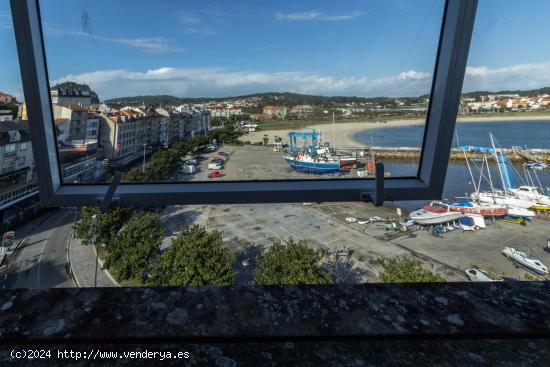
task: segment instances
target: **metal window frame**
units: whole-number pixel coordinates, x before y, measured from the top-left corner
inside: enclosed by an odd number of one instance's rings
[[[150,205],[256,203],[331,201],[364,201],[380,195],[387,201],[441,199],[445,179],[473,29],[478,0],[446,0],[432,84],[431,93],[419,167],[417,177],[384,179],[383,193],[376,193],[376,181],[371,179],[333,179],[311,180],[207,182],[124,184],[118,186],[113,200],[125,205],[146,206]],[[104,184],[69,185],[63,183],[58,158],[39,5],[38,0],[10,0],[24,92],[31,131],[31,139],[39,180],[41,202],[43,206],[75,206],[98,205],[107,194],[110,185]]]

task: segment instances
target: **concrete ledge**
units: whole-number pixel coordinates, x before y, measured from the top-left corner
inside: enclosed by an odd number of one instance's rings
[[[0,338],[1,342],[40,343],[69,340],[75,343],[90,343],[107,341],[111,344],[133,341],[149,343],[154,340],[195,343],[212,342],[336,341],[340,340],[375,341],[390,339],[499,339],[550,338],[550,282],[513,282],[509,283],[463,283],[395,285],[377,284],[350,286],[252,287],[220,288],[213,287],[161,288],[111,288],[28,290],[0,290]]]

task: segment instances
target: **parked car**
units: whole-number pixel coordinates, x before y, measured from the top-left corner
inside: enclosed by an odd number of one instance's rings
[[[208,169],[211,170],[221,170],[223,166],[222,163],[216,162],[212,162],[208,164]]]
[[[212,171],[212,172],[208,174],[208,178],[218,178],[222,176],[222,172],[218,170],[216,170]]]
[[[183,166],[182,164],[181,170],[183,174],[192,174],[196,173],[196,166],[191,164],[184,164]]]
[[[217,146],[213,144],[211,144],[206,147],[207,151],[212,152],[216,150],[217,148]]]
[[[198,162],[196,158],[192,158],[185,161],[185,163],[189,165],[197,165],[198,163]]]
[[[357,222],[357,219],[353,217],[347,217],[344,219],[348,222],[353,223]]]
[[[219,152],[218,154],[223,157],[226,158],[229,156],[226,152]]]

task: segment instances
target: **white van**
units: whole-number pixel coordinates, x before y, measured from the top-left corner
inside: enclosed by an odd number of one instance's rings
[[[208,169],[211,170],[218,170],[222,169],[222,164],[216,162],[212,162],[208,164]]]

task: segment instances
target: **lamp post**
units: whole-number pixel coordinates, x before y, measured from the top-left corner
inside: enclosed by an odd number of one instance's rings
[[[147,144],[145,142],[143,145],[143,157],[142,174],[146,173],[145,172],[146,155],[146,148]]]
[[[97,226],[96,224],[97,216],[95,213],[92,217],[93,221],[93,236],[92,240],[94,248],[95,248],[96,256],[95,270],[94,277],[94,287],[97,287],[97,277],[99,258],[98,253],[98,249],[96,244],[97,240]]]

